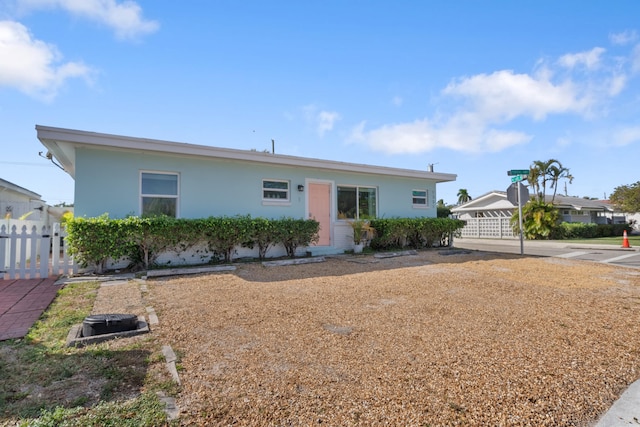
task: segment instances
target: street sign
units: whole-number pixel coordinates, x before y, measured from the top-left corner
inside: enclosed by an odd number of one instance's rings
[[[518,205],[518,190],[520,194],[520,200],[523,206],[529,199],[529,192],[527,187],[522,185],[519,186],[515,183],[508,187],[506,191],[507,195],[507,200],[511,202],[514,205]]]
[[[507,199],[513,204],[518,206],[518,213],[520,241],[520,254],[524,256],[524,247],[523,243],[524,239],[522,206],[529,200],[529,195],[527,186],[521,185],[522,175],[516,174],[512,180],[513,182],[507,190]]]
[[[520,170],[511,170],[507,172],[508,176],[525,175],[529,175],[529,169],[522,169]]]

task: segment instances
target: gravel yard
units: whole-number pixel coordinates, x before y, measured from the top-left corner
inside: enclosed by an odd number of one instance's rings
[[[277,426],[480,425],[591,426],[628,385],[640,377],[640,271],[605,265],[554,258],[521,257],[472,252],[445,256],[436,251],[424,251],[412,256],[382,259],[366,256],[332,258],[323,263],[274,267],[240,263],[236,272],[148,280],[148,303],[154,307],[161,322],[152,332],[178,353],[182,390],[178,400],[182,423],[192,425]]]

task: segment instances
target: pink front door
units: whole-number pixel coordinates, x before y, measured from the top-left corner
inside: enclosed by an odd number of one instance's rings
[[[310,219],[314,219],[320,223],[319,237],[318,246],[329,246],[331,243],[331,220],[330,209],[331,185],[327,183],[311,183],[308,185],[309,193],[308,210]]]

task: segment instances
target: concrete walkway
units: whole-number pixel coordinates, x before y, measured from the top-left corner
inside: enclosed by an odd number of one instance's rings
[[[46,278],[44,279],[26,279],[0,280],[0,341],[24,337],[29,330],[55,298],[57,292],[61,287],[55,284],[56,278]]]

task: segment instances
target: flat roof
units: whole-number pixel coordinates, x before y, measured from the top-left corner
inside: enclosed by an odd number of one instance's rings
[[[142,151],[171,154],[175,155],[204,157],[245,161],[270,164],[354,172],[412,178],[429,179],[438,182],[448,182],[456,180],[457,174],[442,173],[344,162],[301,157],[249,150],[243,150],[217,147],[161,140],[141,138],[61,128],[36,125],[37,136],[40,141],[59,162],[67,173],[74,177],[75,173],[75,149],[82,146],[89,147],[100,147],[105,149]]]

